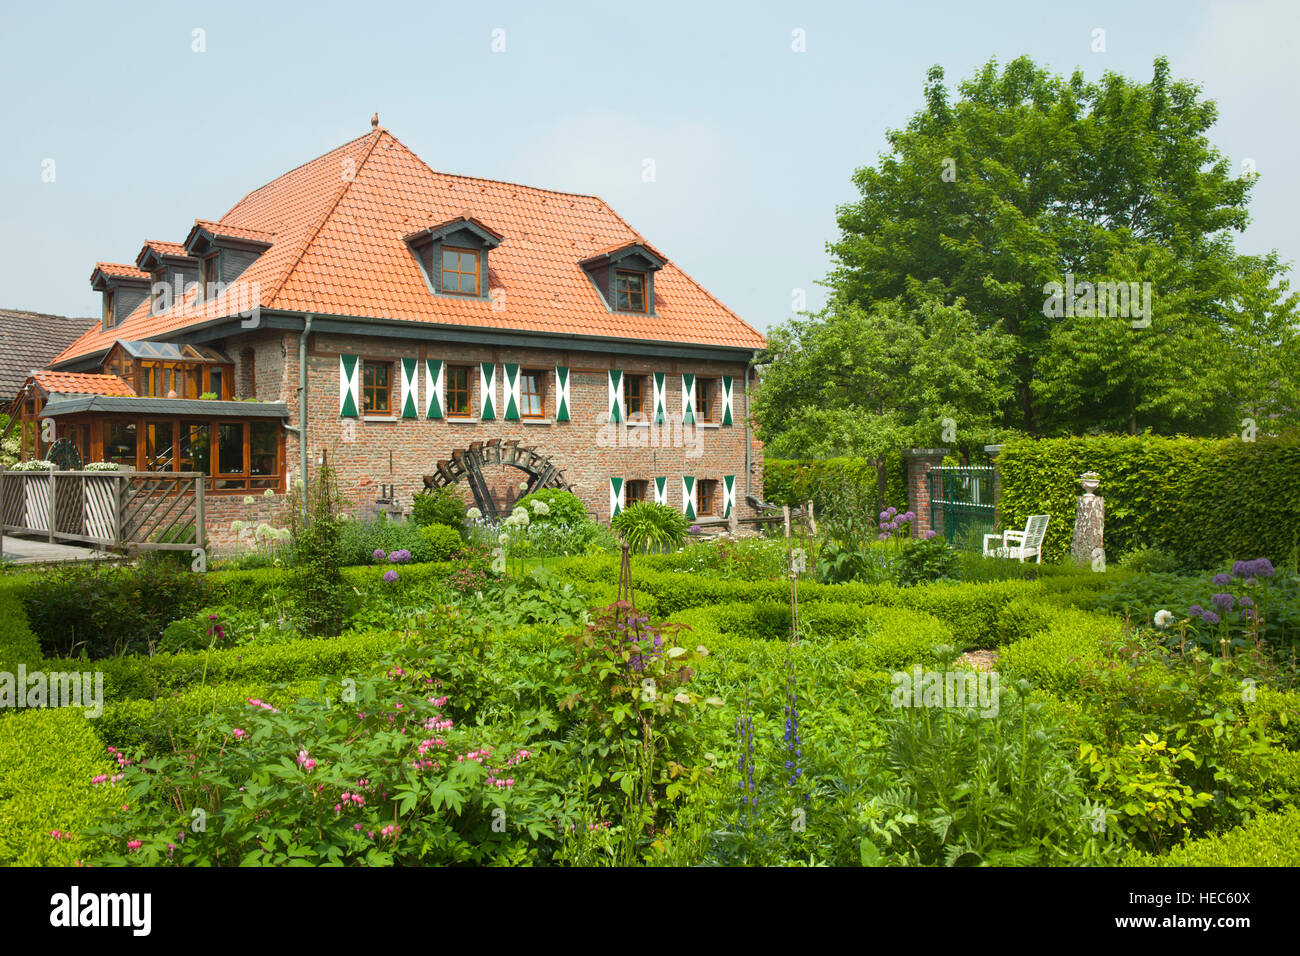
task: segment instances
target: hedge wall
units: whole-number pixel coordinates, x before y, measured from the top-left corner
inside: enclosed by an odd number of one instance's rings
[[[1053,519],[1048,530],[1045,559],[1058,561],[1068,555],[1077,497],[1081,492],[1077,476],[1090,469],[1102,475],[1099,493],[1106,501],[1105,551],[1111,561],[1138,547],[1157,547],[1172,553],[1186,568],[1209,569],[1233,559],[1269,558],[1276,564],[1290,560],[1300,543],[1300,439],[1217,440],[1144,436],[1095,436],[1037,440],[1019,439],[1007,443],[998,459],[1001,484],[999,523],[1002,527],[1022,527],[1029,514],[1050,513]]]
[[[769,459],[764,462],[764,500],[780,505],[800,506],[812,498],[819,512],[825,509],[827,497],[823,489],[844,484],[867,487],[870,495],[870,511],[877,511],[891,505],[905,511],[907,506],[906,475],[905,464],[901,453],[892,453],[886,457],[887,481],[886,501],[877,501],[877,477],[875,465],[868,460],[855,458],[836,458],[820,460],[795,460]]]

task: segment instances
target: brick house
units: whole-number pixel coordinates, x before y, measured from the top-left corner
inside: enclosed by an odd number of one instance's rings
[[[762,335],[715,299],[598,198],[435,172],[374,120],[372,131],[254,190],[218,221],[197,220],[183,242],[147,241],[133,264],[98,263],[90,279],[103,296],[103,320],[68,346],[16,401],[14,412],[31,421],[54,419],[56,437],[74,443],[84,461],[110,460],[142,470],[199,470],[208,474],[209,542],[227,544],[230,521],[269,518],[268,499],[328,460],[359,514],[387,501],[405,507],[422,488],[453,483],[487,512],[504,513],[526,486],[570,488],[601,521],[636,499],[660,500],[705,523],[732,525],[755,516],[747,496],[762,497],[762,448],[749,427],[748,388]]]

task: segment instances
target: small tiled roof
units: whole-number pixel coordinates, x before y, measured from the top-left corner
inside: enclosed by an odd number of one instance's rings
[[[633,243],[650,244],[600,198],[435,172],[382,126],[282,176],[241,199],[218,223],[199,222],[220,234],[271,242],[238,279],[242,287],[201,305],[188,300],[153,316],[147,300],[113,330],[88,332],[57,358],[60,362],[107,350],[115,339],[161,339],[190,326],[235,314],[250,306],[235,297],[256,288],[260,308],[336,316],[410,321],[472,328],[746,349],[762,349],[764,337],[668,260],[656,274],[654,315],[611,313],[579,263],[595,255]],[[462,216],[479,219],[505,238],[490,254],[490,300],[431,295],[419,264],[404,239],[434,223],[444,223]]]
[[[126,381],[116,375],[67,372],[59,371],[34,371],[31,376],[46,394],[65,394],[119,396],[133,397],[137,393]]]
[[[4,402],[14,397],[25,383],[33,370],[45,368],[56,356],[87,331],[100,324],[100,320],[91,318],[71,318],[22,310],[0,309],[0,411],[4,410]]]
[[[110,276],[139,279],[151,279],[151,274],[133,265],[118,263],[97,262],[95,270]]]
[[[188,254],[183,244],[169,241],[153,240],[146,240],[144,247],[152,250],[160,256],[188,257]]]
[[[215,222],[207,220],[196,220],[192,232],[196,229],[201,229],[217,237],[239,239],[268,244],[272,243],[274,239],[274,234],[269,232],[235,225],[223,222]]]

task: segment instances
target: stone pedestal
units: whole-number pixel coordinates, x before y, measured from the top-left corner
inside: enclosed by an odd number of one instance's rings
[[[1080,479],[1084,492],[1077,500],[1074,528],[1071,547],[1071,554],[1075,561],[1081,564],[1091,564],[1095,558],[1104,553],[1103,535],[1104,531],[1104,499],[1094,493],[1099,484],[1100,476],[1093,472],[1086,472]]]

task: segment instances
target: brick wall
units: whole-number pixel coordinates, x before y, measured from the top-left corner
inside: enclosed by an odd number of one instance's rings
[[[682,508],[682,475],[717,479],[720,514],[723,476],[735,475],[736,516],[742,520],[755,514],[745,501],[745,423],[748,412],[744,364],[627,356],[604,356],[587,352],[436,344],[385,338],[313,333],[308,343],[308,468],[313,472],[325,458],[335,470],[351,510],[360,517],[372,513],[382,485],[395,485],[398,503],[407,508],[429,474],[456,449],[495,438],[518,441],[551,458],[591,513],[604,522],[610,518],[608,478],[645,479],[668,476],[668,505]],[[241,337],[235,351],[254,348],[256,398],[288,404],[291,425],[298,425],[298,334],[266,331]],[[391,416],[345,419],[338,416],[339,354],[390,363]],[[666,426],[608,424],[608,370],[619,368],[627,375],[666,372]],[[472,366],[469,422],[425,419],[424,358]],[[705,377],[733,376],[733,426],[681,426],[681,373]],[[545,418],[540,423],[502,420],[505,361],[546,371]],[[255,494],[253,504],[245,504],[245,495],[208,495],[209,543],[226,551],[234,540],[229,527],[232,520],[275,522],[284,504]],[[400,358],[418,358],[420,418],[400,419]],[[479,362],[496,364],[496,421],[480,421]],[[570,422],[555,422],[555,365],[570,367]],[[762,444],[753,437],[750,493],[762,496]],[[291,483],[299,476],[298,436],[288,433],[284,460]]]

